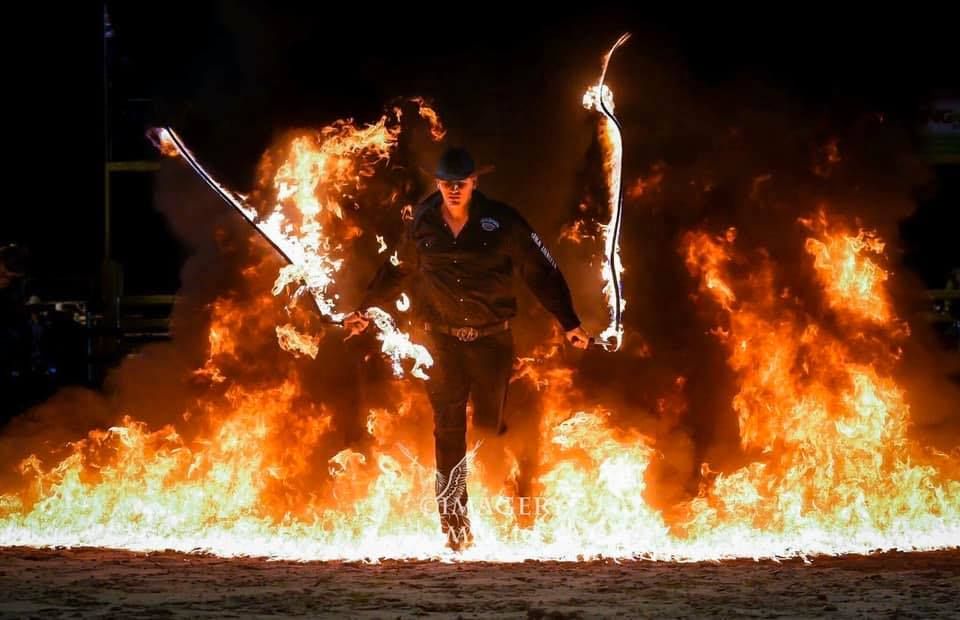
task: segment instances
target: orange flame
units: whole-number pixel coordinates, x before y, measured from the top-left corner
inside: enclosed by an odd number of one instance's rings
[[[437,113],[422,97],[415,97],[410,100],[417,104],[420,117],[427,121],[430,126],[431,136],[433,140],[439,142],[446,136],[446,130],[441,122]]]
[[[814,232],[822,233],[823,239],[807,238],[805,250],[816,258],[814,264],[819,280],[824,287],[831,307],[840,311],[881,323],[889,322],[893,318],[889,300],[883,285],[889,275],[865,254],[870,253],[881,256],[886,245],[876,237],[876,233],[862,230],[855,236],[827,232],[828,221],[822,211],[817,220],[802,220]]]
[[[603,57],[601,76],[597,84],[588,88],[582,99],[583,106],[601,113],[600,137],[604,158],[603,164],[609,191],[610,218],[608,223],[600,228],[604,242],[604,253],[601,265],[601,273],[604,283],[604,292],[610,315],[610,321],[607,327],[599,336],[601,342],[610,343],[611,350],[618,350],[622,342],[623,332],[621,317],[626,302],[618,285],[624,270],[621,260],[618,235],[622,203],[622,171],[623,145],[621,132],[614,116],[613,93],[605,83],[609,63],[615,51],[629,39],[630,34],[623,34]]]
[[[763,451],[766,457],[729,475],[718,475],[689,508],[688,535],[708,542],[733,547],[739,555],[756,556],[773,547],[829,553],[866,551],[879,548],[918,548],[957,544],[960,531],[960,481],[948,479],[935,465],[948,466],[945,456],[923,451],[906,437],[908,410],[901,388],[842,341],[809,318],[798,316],[773,288],[773,265],[765,262],[736,298],[727,266],[735,256],[733,246],[701,232],[688,235],[684,241],[688,268],[700,281],[700,286],[725,310],[729,323],[721,341],[730,351],[729,365],[736,372],[740,390],[732,403],[738,414],[742,446]],[[813,267],[832,304],[842,302],[853,308],[852,321],[874,321],[880,317],[872,300],[872,288],[843,286],[850,271],[827,269],[816,251]],[[846,259],[860,251],[842,231],[828,230],[823,218],[825,241],[814,239],[818,247],[833,247]],[[887,353],[881,344],[871,357],[879,360]]]
[[[315,359],[319,351],[319,345],[320,337],[307,335],[300,333],[291,323],[276,327],[277,338],[281,348],[296,355],[305,355],[313,359]]]
[[[169,157],[176,157],[180,155],[179,150],[166,129],[161,129],[153,131],[147,133],[148,137],[157,147],[160,151],[162,155]]]
[[[563,226],[560,233],[560,239],[570,241],[578,244],[587,239],[593,239],[595,236],[588,231],[589,225],[586,221],[582,220],[576,220],[568,225]]]
[[[511,443],[502,450],[480,444],[469,485],[477,544],[462,559],[509,561],[531,558],[577,560],[601,556],[690,560],[800,556],[894,549],[925,549],[960,546],[960,463],[956,457],[924,450],[907,437],[909,410],[903,388],[894,379],[889,339],[901,337],[884,284],[862,252],[879,253],[883,243],[873,235],[854,235],[821,216],[808,226],[809,275],[822,286],[826,307],[848,320],[851,333],[870,327],[878,337],[863,343],[817,321],[820,311],[799,312],[768,254],[738,252],[735,228],[716,235],[694,230],[683,238],[682,256],[706,303],[717,304],[723,325],[712,326],[736,380],[736,394],[731,405],[738,418],[741,445],[754,461],[730,473],[717,473],[704,463],[701,494],[670,509],[683,517],[671,526],[645,499],[647,469],[658,456],[653,438],[618,425],[611,409],[592,403],[576,389],[572,368],[563,365],[560,332],[519,361],[513,381],[530,381],[542,411],[533,436],[507,435]],[[304,560],[444,557],[434,498],[429,406],[421,392],[396,381],[392,406],[366,409],[367,443],[345,446],[331,411],[306,399],[295,364],[243,384],[252,344],[276,337],[276,299],[264,292],[247,306],[222,298],[213,305],[204,375],[218,381],[182,413],[191,426],[150,428],[130,416],[71,445],[68,457],[45,463],[35,454],[20,462],[26,488],[0,495],[0,545],[91,545],[143,550],[204,550],[226,556],[251,555]],[[361,166],[322,158],[308,140],[306,150],[283,160],[274,225],[305,247],[335,253],[339,216],[316,170],[356,184]],[[694,386],[679,376],[657,404],[662,423],[671,424],[684,413],[683,391]],[[530,495],[512,497],[525,469],[530,470]],[[279,330],[293,340],[306,337],[285,325]],[[388,322],[389,316],[374,308],[374,321]]]
[[[701,290],[713,295],[723,308],[729,310],[735,299],[734,293],[726,283],[722,276],[726,264],[729,260],[726,244],[732,242],[735,237],[735,233],[731,228],[726,237],[712,237],[703,232],[688,233],[685,238],[685,245],[687,249],[686,264],[689,270],[695,274],[701,274]]]
[[[723,308],[726,325],[717,329],[738,385],[732,405],[738,416],[743,447],[758,455],[755,461],[731,473],[716,473],[705,463],[702,494],[675,509],[686,517],[673,530],[644,499],[646,471],[655,455],[652,439],[612,423],[609,409],[582,406],[570,369],[561,365],[559,339],[543,344],[521,363],[514,380],[531,380],[543,402],[533,497],[510,497],[520,474],[519,445],[484,460],[483,446],[469,486],[478,544],[462,558],[505,561],[532,558],[584,559],[597,556],[692,560],[949,547],[960,543],[960,480],[947,474],[960,470],[958,459],[922,450],[907,438],[908,410],[903,389],[841,338],[795,310],[774,285],[775,265],[764,259],[746,279],[734,280],[728,266],[745,262],[734,246],[736,235],[731,229],[718,236],[696,231],[684,237],[684,259],[705,295]],[[294,375],[274,385],[250,390],[233,384],[222,399],[197,402],[204,428],[189,442],[171,426],[152,431],[130,418],[75,444],[71,455],[50,468],[31,456],[20,467],[32,484],[24,492],[0,497],[0,543],[8,545],[95,545],[142,549],[204,549],[223,555],[258,555],[302,559],[441,556],[431,469],[419,461],[432,445],[421,427],[428,408],[421,395],[405,392],[396,408],[371,409],[365,422],[373,444],[363,449],[340,447],[321,456],[315,451],[331,438],[332,418],[323,408],[303,407]],[[210,355],[225,361],[238,354],[246,324],[229,304],[221,303]],[[677,395],[689,382],[677,376],[674,391],[658,402],[663,417],[682,415],[684,404]],[[853,321],[872,322],[873,318],[854,313]],[[829,228],[820,237],[844,234]]]
[[[637,199],[649,192],[655,192],[659,190],[665,175],[666,165],[662,162],[657,162],[652,168],[650,174],[646,177],[641,177],[636,180],[632,186],[628,189],[627,194],[630,198]]]
[[[293,286],[292,305],[308,291],[323,314],[337,321],[342,320],[343,314],[335,311],[335,300],[327,293],[344,264],[345,242],[358,236],[362,232],[355,226],[341,226],[340,242],[335,241],[331,233],[344,217],[339,199],[349,186],[355,191],[361,189],[365,178],[373,175],[376,164],[388,159],[399,135],[399,126],[389,126],[385,115],[378,123],[359,129],[348,122],[339,122],[315,134],[299,136],[292,140],[285,159],[279,166],[273,178],[276,202],[262,229],[268,229],[294,263],[282,269],[273,287],[275,296]],[[425,347],[415,343],[397,328],[389,314],[379,309],[370,309],[376,312],[375,322],[383,352],[392,360],[394,373],[403,374],[402,360],[412,359],[414,364],[411,374],[424,379],[428,377],[423,370],[433,364]],[[381,238],[379,247],[386,248]]]

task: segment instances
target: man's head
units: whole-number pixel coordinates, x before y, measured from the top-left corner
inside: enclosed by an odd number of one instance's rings
[[[474,190],[478,184],[477,170],[474,161],[469,152],[462,148],[450,148],[443,154],[438,163],[434,174],[438,187],[446,204],[452,207],[460,207],[468,204]]]

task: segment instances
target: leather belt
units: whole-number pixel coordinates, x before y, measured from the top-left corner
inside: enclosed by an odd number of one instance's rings
[[[434,332],[453,336],[463,342],[471,342],[476,340],[481,337],[503,332],[508,330],[510,326],[508,319],[494,324],[477,327],[471,326],[456,327],[435,323],[424,323],[424,330],[428,332]]]

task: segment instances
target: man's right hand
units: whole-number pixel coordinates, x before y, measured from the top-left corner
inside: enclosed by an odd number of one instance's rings
[[[566,332],[565,337],[575,348],[585,349],[589,346],[593,339],[579,326]]]
[[[348,330],[349,334],[347,337],[348,338],[361,334],[368,327],[370,320],[362,311],[354,311],[346,316],[343,321],[344,328]]]

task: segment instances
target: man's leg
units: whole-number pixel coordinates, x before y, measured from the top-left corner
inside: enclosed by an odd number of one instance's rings
[[[512,334],[510,331],[476,341],[468,357],[468,369],[471,379],[471,398],[473,405],[473,421],[475,430],[499,436],[489,438],[488,449],[483,464],[486,474],[500,480],[512,495],[511,503],[516,512],[520,502],[529,500],[529,463],[526,453],[532,442],[523,439],[524,435],[498,437],[506,432],[508,425],[505,418],[505,408],[514,361],[514,346]],[[507,457],[508,449],[519,459],[520,472],[514,471]],[[532,526],[532,518],[517,514],[518,523]],[[512,421],[514,429],[530,425],[528,420]]]
[[[442,530],[448,535],[450,545],[458,547],[469,532],[469,521],[466,515],[467,492],[466,487],[466,408],[469,392],[469,382],[463,356],[463,344],[454,338],[446,335],[433,334],[429,349],[434,361],[426,387],[434,413],[435,456],[438,476],[436,492]]]
[[[467,371],[470,378],[470,394],[473,405],[473,420],[475,427],[498,434],[503,433],[506,429],[504,410],[509,382],[512,372],[514,353],[512,332],[508,331],[479,339],[471,344],[467,354]]]

